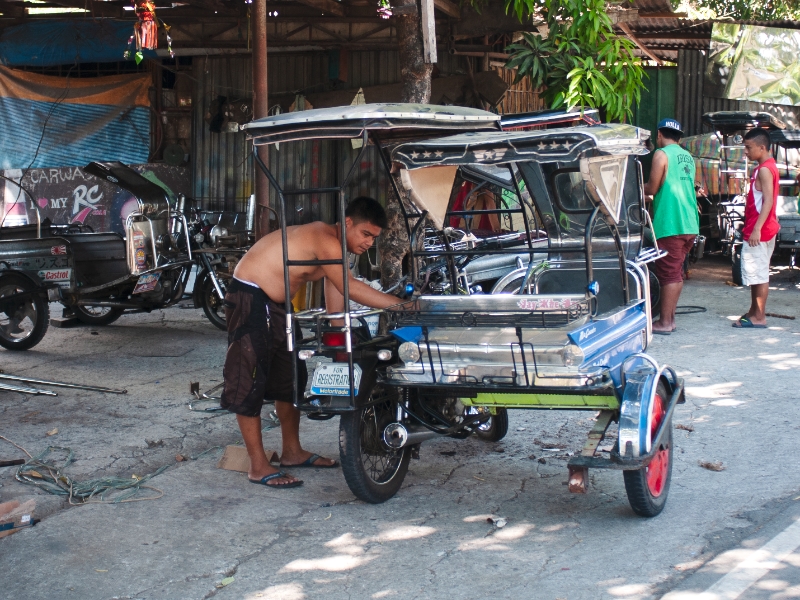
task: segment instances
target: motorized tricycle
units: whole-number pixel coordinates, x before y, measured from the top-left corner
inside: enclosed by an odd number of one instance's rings
[[[0,228],[0,346],[10,350],[27,350],[41,341],[49,325],[49,302],[61,302],[68,312],[84,322],[99,325],[111,323],[125,312],[149,311],[173,305],[182,298],[193,262],[188,225],[182,212],[170,207],[165,191],[123,164],[92,162],[85,171],[130,191],[137,201],[137,207],[125,220],[126,237],[113,233],[95,233],[75,225],[56,225],[38,222],[32,225]]]
[[[261,119],[243,126],[256,145],[320,138],[361,138],[361,149],[344,178],[325,187],[305,188],[289,183],[284,187],[255,153],[274,191],[282,225],[285,286],[289,287],[289,268],[321,262],[290,260],[286,243],[287,199],[310,194],[324,195],[335,202],[345,257],[345,190],[368,148],[377,153],[390,176],[391,191],[404,216],[410,255],[406,291],[412,297],[387,311],[360,310],[331,314],[320,308],[305,309],[287,319],[287,347],[295,356],[295,406],[316,415],[340,415],[340,456],[346,483],[358,498],[375,504],[388,500],[401,488],[411,457],[418,457],[420,444],[435,437],[501,439],[508,432],[508,409],[587,410],[598,414],[581,452],[569,460],[569,490],[586,492],[589,467],[622,470],[629,502],[637,515],[655,516],[664,508],[670,485],[673,458],[672,417],[677,404],[683,402],[683,383],[674,371],[645,353],[652,336],[647,263],[663,254],[642,244],[646,223],[639,156],[646,153],[647,130],[616,124],[516,132],[501,132],[496,114],[450,106],[383,104],[312,110]],[[522,246],[452,247],[449,234],[441,236],[443,248],[425,247],[426,226],[443,232],[450,217],[470,216],[452,207],[453,191],[475,169],[504,171],[518,201],[477,212],[513,216]],[[522,276],[501,294],[466,293],[455,260],[468,255],[517,256],[521,251],[529,257]],[[425,284],[425,262],[430,258],[447,261],[451,284],[436,294],[418,294]],[[342,265],[346,306],[350,307],[347,259],[324,262]],[[305,360],[311,375],[305,390],[296,385]],[[365,319],[379,313],[382,321],[374,336]],[[607,435],[615,441],[609,453],[598,448]],[[546,238],[531,226],[540,222]],[[614,435],[608,431],[613,421],[619,424]]]

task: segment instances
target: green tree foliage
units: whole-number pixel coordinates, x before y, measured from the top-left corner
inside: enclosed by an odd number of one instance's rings
[[[639,102],[645,74],[640,59],[635,56],[633,43],[614,34],[612,23],[605,10],[605,0],[505,0],[507,11],[516,15],[522,22],[533,17],[543,20],[548,29],[546,35],[526,32],[520,41],[507,48],[510,55],[506,68],[517,68],[517,81],[528,76],[534,87],[543,88],[545,100],[551,108],[580,106],[605,109],[607,120],[623,120],[631,117],[633,106]]]

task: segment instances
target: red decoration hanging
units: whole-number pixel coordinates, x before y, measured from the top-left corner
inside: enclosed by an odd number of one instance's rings
[[[158,42],[158,32],[157,21],[155,13],[155,3],[150,0],[135,0],[134,5],[138,21],[134,26],[137,50],[141,51],[142,49],[153,50],[157,48]]]

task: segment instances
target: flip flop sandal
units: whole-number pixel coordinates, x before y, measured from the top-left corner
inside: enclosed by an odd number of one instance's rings
[[[269,481],[286,476],[286,473],[282,471],[278,471],[278,472],[265,476],[259,480],[247,479],[252,483],[262,485],[269,488],[282,489],[295,488],[303,485],[303,481],[299,480],[292,482],[280,484],[277,483],[273,484],[268,484]]]
[[[658,331],[654,330],[651,332],[655,335],[662,335],[666,336],[671,335],[672,331],[674,331],[675,330],[669,331]]]
[[[737,328],[750,328],[763,329],[767,328],[767,325],[763,325],[755,324],[747,317],[744,315],[736,321],[732,323],[732,327]]]
[[[280,462],[280,467],[285,468],[289,468],[293,469],[300,468],[309,468],[328,469],[335,468],[339,467],[339,461],[334,460],[333,464],[329,465],[318,465],[314,464],[316,460],[323,458],[317,454],[312,454],[307,460],[302,463],[294,465],[286,465]]]

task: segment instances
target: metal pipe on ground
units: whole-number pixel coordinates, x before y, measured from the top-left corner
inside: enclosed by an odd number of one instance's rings
[[[57,393],[51,391],[34,388],[29,388],[25,387],[8,385],[0,383],[0,391],[9,391],[21,393],[25,394],[38,395],[57,396]]]
[[[127,394],[127,390],[107,388],[98,386],[92,386],[51,381],[10,375],[4,374],[0,374],[0,379],[14,381],[59,387],[117,394]],[[47,395],[57,395],[53,392],[49,392],[45,390],[37,390],[33,388],[24,388],[34,391],[29,391],[26,393],[37,393]],[[1,382],[0,386],[5,386]]]

